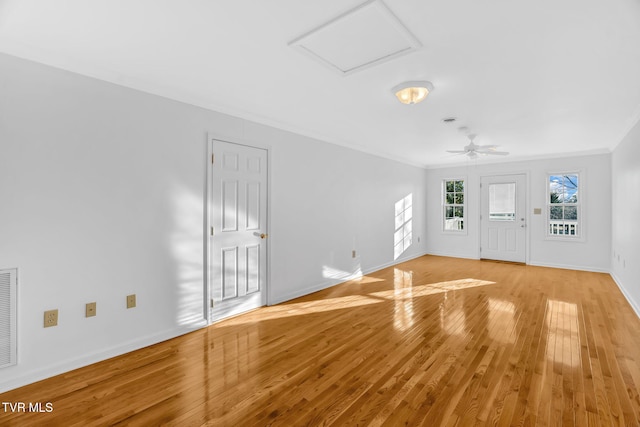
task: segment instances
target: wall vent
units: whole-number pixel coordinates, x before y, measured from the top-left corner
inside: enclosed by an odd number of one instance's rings
[[[0,271],[0,368],[15,365],[17,360],[17,340],[16,335],[17,311],[17,269],[5,269]]]

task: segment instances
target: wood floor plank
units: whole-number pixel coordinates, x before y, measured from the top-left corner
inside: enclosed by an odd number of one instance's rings
[[[432,256],[424,256],[280,305],[258,309],[177,338],[1,394],[0,402],[50,402],[55,410],[49,413],[0,411],[0,425],[5,426],[273,426],[399,426],[585,426],[640,425],[640,321],[611,278],[606,274]]]

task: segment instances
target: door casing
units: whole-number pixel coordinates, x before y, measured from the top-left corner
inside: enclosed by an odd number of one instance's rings
[[[252,141],[247,141],[237,138],[233,138],[217,136],[215,133],[207,133],[206,150],[207,154],[205,159],[206,169],[206,173],[204,191],[205,208],[204,223],[204,261],[203,310],[207,323],[210,324],[218,320],[213,318],[212,313],[212,304],[211,281],[214,273],[211,262],[212,246],[211,230],[213,225],[211,220],[212,216],[212,211],[215,207],[212,197],[213,161],[214,157],[213,146],[213,141],[246,146],[247,147],[261,149],[267,151],[267,175],[266,230],[271,230],[271,172],[272,168],[271,163],[271,146]],[[264,288],[265,290],[265,296],[264,303],[269,306],[273,300],[271,286],[271,259],[270,252],[271,248],[270,237],[265,241],[266,249],[266,267]]]
[[[524,225],[523,234],[523,246],[524,254],[521,260],[515,262],[522,262],[526,264],[529,262],[529,217],[528,213],[529,197],[529,173],[525,172],[513,172],[515,173],[483,175],[479,177],[479,185],[478,210],[479,208],[478,219],[479,232],[478,235],[478,254],[480,259],[493,259],[485,257],[482,250],[483,238],[485,232],[482,218],[484,205],[489,202],[483,198],[482,185],[483,181],[492,178],[508,179],[514,177],[521,177],[524,182],[521,189],[517,189],[516,197],[522,197],[523,212],[516,217],[517,226]],[[524,190],[524,195],[523,197],[520,190]],[[524,217],[524,221],[520,220]]]

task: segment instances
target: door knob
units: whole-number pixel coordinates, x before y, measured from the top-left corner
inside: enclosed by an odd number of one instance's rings
[[[260,236],[261,239],[264,239],[268,237],[268,234],[265,233],[261,233]]]

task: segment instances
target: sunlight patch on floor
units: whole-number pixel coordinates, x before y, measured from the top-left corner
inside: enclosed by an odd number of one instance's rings
[[[249,313],[220,322],[220,326],[228,326],[267,320],[331,311],[335,310],[348,309],[385,302],[383,300],[360,295],[339,297],[316,301],[311,301],[296,303],[285,303],[278,305],[260,308],[255,313]]]
[[[349,281],[351,282],[361,284],[365,284],[379,282],[383,282],[386,280],[384,279],[368,276],[362,276],[355,279]]]
[[[409,271],[404,271],[400,269],[394,268],[394,324],[394,328],[400,331],[405,331],[414,325],[413,290],[413,273]]]
[[[514,343],[516,336],[514,331],[515,325],[515,305],[511,302],[499,299],[491,298],[487,299],[489,312],[488,317],[488,330],[490,338],[501,343]]]
[[[382,298],[391,299],[402,298],[412,298],[450,291],[462,290],[470,288],[495,284],[495,282],[475,279],[461,279],[450,281],[416,286],[411,288],[410,297],[407,291],[397,293],[396,290],[390,290],[371,293],[370,295]]]
[[[577,304],[556,300],[548,300],[545,316],[545,324],[548,329],[546,353],[548,360],[555,362],[562,362],[562,364],[572,367],[578,367],[580,364],[580,344],[578,314]]]
[[[493,284],[496,282],[485,281],[474,279],[463,279],[418,286],[413,287],[413,276],[412,272],[394,268],[394,288],[389,290],[376,292],[364,295],[353,295],[329,298],[318,300],[280,304],[261,308],[251,312],[219,322],[220,326],[231,326],[276,319],[345,309],[349,309],[393,301],[394,305],[394,328],[404,331],[414,325],[413,309],[413,299],[417,297]],[[374,282],[382,279],[370,278]]]

